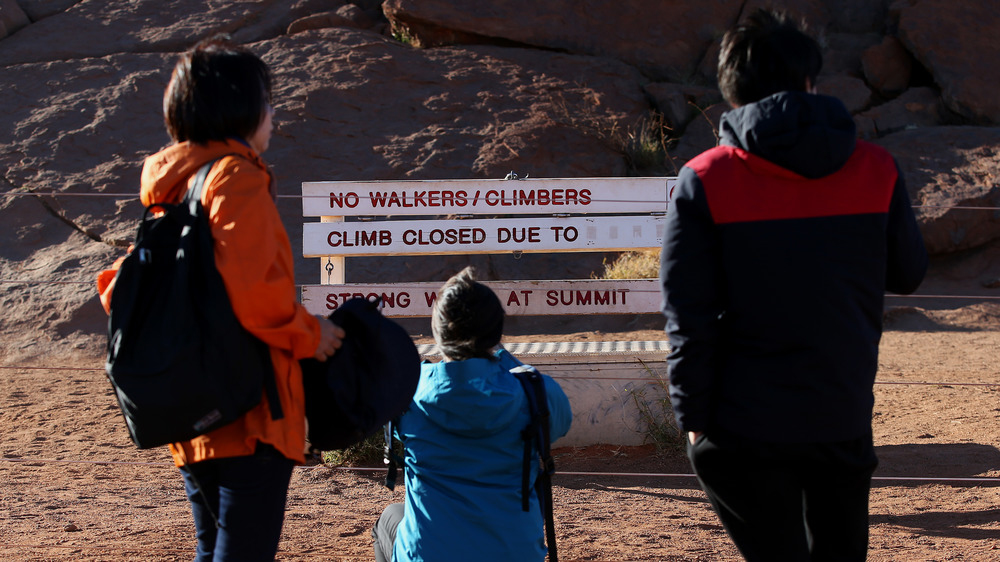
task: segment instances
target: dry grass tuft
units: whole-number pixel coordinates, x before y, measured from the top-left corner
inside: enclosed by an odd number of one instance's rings
[[[649,249],[623,253],[611,263],[604,262],[604,273],[596,278],[605,279],[642,279],[657,278],[659,274],[660,262],[660,251],[655,249]]]

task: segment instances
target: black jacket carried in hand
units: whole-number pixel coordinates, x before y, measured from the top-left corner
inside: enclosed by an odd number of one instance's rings
[[[856,140],[854,121],[838,99],[801,92],[783,92],[723,114],[720,145],[689,161],[681,171],[668,208],[661,271],[666,326],[672,350],[668,359],[671,398],[677,419],[683,431],[719,430],[771,442],[827,442],[858,438],[870,432],[875,377],[885,292],[910,293],[918,287],[927,268],[927,256],[900,170],[891,155],[879,146]]]

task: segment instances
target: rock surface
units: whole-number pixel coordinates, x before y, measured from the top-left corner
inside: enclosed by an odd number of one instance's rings
[[[1000,75],[997,71],[998,58],[990,54],[996,51],[993,42],[1000,28],[1000,13],[993,4],[986,2],[964,2],[959,4],[945,0],[917,0],[908,2],[899,2],[899,38],[911,53],[930,71],[941,90],[944,101],[951,110],[978,123],[1000,123],[1000,98],[995,94],[1000,85]]]
[[[673,174],[688,159],[717,142],[714,128],[725,109],[713,78],[721,33],[761,1],[711,0],[666,2],[471,2],[460,0],[314,0],[204,3],[191,0],[0,0],[0,222],[0,281],[3,285],[3,348],[8,357],[38,355],[53,342],[89,348],[103,344],[105,318],[93,292],[93,276],[124,251],[141,210],[135,198],[142,159],[168,143],[160,112],[161,97],[177,54],[205,36],[224,31],[260,54],[274,70],[277,131],[265,157],[277,173],[280,208],[298,256],[301,243],[300,182],[322,180],[500,178],[510,171],[534,177],[585,177]],[[820,90],[843,99],[859,123],[859,135],[888,147],[898,158],[931,250],[943,259],[956,252],[986,251],[1000,240],[995,210],[970,210],[966,207],[998,207],[1000,165],[999,59],[989,56],[991,35],[966,31],[997,28],[999,15],[985,3],[952,3],[941,0],[787,0],[777,4],[806,17],[827,48]],[[607,255],[583,255],[572,260],[502,255],[469,259],[493,278],[589,277]],[[441,280],[460,263],[453,260],[362,258],[352,262],[349,280]],[[627,137],[640,132],[666,140],[667,156],[656,162],[637,158]],[[300,258],[296,264],[300,284],[318,282],[318,261]]]

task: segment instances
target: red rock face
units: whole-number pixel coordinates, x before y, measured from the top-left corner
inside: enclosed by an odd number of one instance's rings
[[[641,70],[652,78],[683,80],[693,74],[708,45],[723,34],[739,15],[743,0],[713,0],[698,2],[577,2],[570,0],[539,2],[528,0],[489,3],[489,12],[482,12],[480,3],[463,6],[444,0],[390,0],[385,3],[385,12],[394,26],[406,30],[421,45],[433,46],[455,44],[465,35],[509,41],[520,45],[583,54],[616,58]]]
[[[303,181],[334,180],[500,178],[512,171],[523,177],[579,177],[674,174],[688,159],[715,144],[718,118],[726,109],[714,81],[718,41],[724,31],[760,1],[710,0],[675,2],[471,2],[435,0],[342,1],[258,2],[225,3],[137,1],[1,1],[5,36],[0,41],[0,167],[4,192],[66,193],[56,197],[6,196],[0,199],[0,277],[4,279],[89,281],[119,254],[132,237],[139,207],[135,200],[67,194],[136,194],[142,159],[168,143],[161,116],[162,93],[177,54],[202,37],[225,31],[260,54],[274,70],[275,132],[266,158],[278,178],[279,207],[298,255],[301,242],[300,186]],[[788,0],[781,5],[806,17],[827,47],[819,90],[845,100],[865,137],[888,146],[899,160],[914,200],[946,209],[958,205],[996,205],[997,178],[1000,174],[999,85],[990,35],[966,31],[1000,27],[987,4],[923,0],[892,4],[862,0]],[[4,343],[7,347],[30,346],[27,339],[95,343],[102,339],[104,319],[89,285],[5,285]],[[481,256],[473,258],[358,258],[351,267],[360,280],[439,280],[468,262],[501,278],[583,278],[600,269],[604,255],[582,254],[571,259],[542,256]],[[925,209],[919,214],[930,248],[938,254],[990,248],[1000,236],[990,212]],[[638,160],[628,140],[656,122],[670,152],[667,161]],[[301,283],[316,283],[320,269],[317,260],[301,258],[296,265]]]
[[[1000,99],[994,94],[1000,83],[999,60],[987,54],[996,50],[989,45],[996,30],[1000,30],[1000,14],[992,4],[977,2],[963,3],[960,7],[943,0],[921,0],[901,9],[898,16],[900,41],[930,71],[941,90],[944,101],[950,109],[977,124],[1000,124]],[[982,33],[969,33],[973,29],[994,31]]]

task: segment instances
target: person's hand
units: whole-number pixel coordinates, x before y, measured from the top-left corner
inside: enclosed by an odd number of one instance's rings
[[[704,433],[700,431],[694,431],[692,432],[688,432],[688,436],[689,442],[693,445],[698,438],[699,437]]]
[[[314,358],[319,361],[324,361],[333,356],[342,345],[342,340],[346,334],[342,328],[332,323],[329,319],[317,315],[321,330],[321,334],[320,341],[315,353]]]

